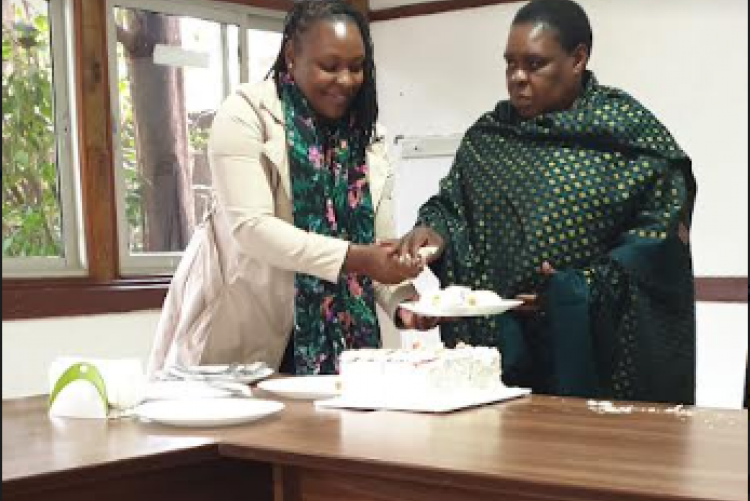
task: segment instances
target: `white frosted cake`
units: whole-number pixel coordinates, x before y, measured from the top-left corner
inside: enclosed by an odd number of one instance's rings
[[[344,397],[359,398],[386,398],[392,400],[429,400],[461,395],[490,392],[501,387],[500,354],[496,348],[474,347],[461,345],[455,349],[437,348],[419,348],[410,350],[378,349],[354,350],[345,351],[340,358],[340,370],[341,390]]]

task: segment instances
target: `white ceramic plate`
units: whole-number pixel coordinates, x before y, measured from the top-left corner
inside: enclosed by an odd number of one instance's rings
[[[299,376],[280,379],[267,380],[258,384],[258,388],[284,398],[303,400],[322,400],[328,398],[332,398],[340,395],[340,391],[338,388],[339,376]]]
[[[166,371],[169,375],[190,380],[204,380],[232,382],[250,384],[267,378],[274,374],[274,370],[269,368],[264,368],[251,374],[231,374],[225,373],[229,365],[202,365],[188,367],[188,374],[173,367],[169,367]]]
[[[205,400],[195,399],[163,400],[147,402],[136,408],[136,415],[145,420],[167,425],[186,427],[218,427],[235,425],[254,421],[279,412],[285,408],[284,404],[272,401],[255,399],[233,399],[215,398],[209,403]]]
[[[247,396],[251,396],[250,388],[245,384],[229,382],[216,382],[186,381],[157,381],[151,382],[147,385],[146,390],[145,400],[170,400],[193,399],[218,398],[226,398],[243,393]]]
[[[419,315],[431,317],[467,317],[497,315],[522,305],[524,301],[512,299],[501,299],[497,303],[467,307],[438,307],[426,302],[409,302],[401,303],[399,306],[403,308]]]

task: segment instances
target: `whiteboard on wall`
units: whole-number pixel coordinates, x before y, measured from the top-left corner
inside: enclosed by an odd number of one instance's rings
[[[398,236],[404,235],[413,228],[421,205],[438,192],[440,182],[448,173],[452,165],[454,155],[459,139],[453,138],[453,145],[449,146],[451,140],[437,141],[431,136],[427,137],[404,138],[395,146],[395,172],[394,205],[395,220]],[[439,329],[435,329],[427,333],[402,332],[402,342],[405,347],[418,340],[423,346],[439,343]],[[415,280],[415,285],[421,293],[438,288],[440,283],[431,272],[426,271]],[[440,150],[440,154],[433,148],[436,144]]]

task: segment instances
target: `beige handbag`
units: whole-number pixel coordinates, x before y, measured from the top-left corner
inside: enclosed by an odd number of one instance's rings
[[[147,374],[152,379],[157,371],[168,366],[178,364],[186,366],[199,364],[210,330],[206,325],[215,318],[214,312],[218,305],[224,283],[220,249],[216,229],[216,203],[214,202],[203,221],[196,229],[173,276],[163,307],[147,367]]]

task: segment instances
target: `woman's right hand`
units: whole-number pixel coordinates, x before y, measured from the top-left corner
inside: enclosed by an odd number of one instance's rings
[[[396,246],[396,254],[403,263],[410,264],[416,263],[419,264],[429,263],[439,259],[444,250],[445,243],[443,239],[437,232],[426,226],[417,226],[410,232],[403,236]],[[436,250],[425,257],[420,254],[420,250],[427,247],[432,247]]]
[[[377,282],[386,285],[395,285],[416,278],[423,270],[423,266],[419,263],[402,262],[395,253],[395,248],[390,244],[379,243],[381,244],[363,245],[351,244],[344,263],[344,271],[348,273],[356,273],[368,276]]]

